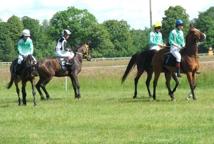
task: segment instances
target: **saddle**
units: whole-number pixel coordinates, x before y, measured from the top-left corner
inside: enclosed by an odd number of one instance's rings
[[[167,52],[164,56],[164,65],[167,66],[174,66],[172,67],[176,66],[176,58],[169,52]]]
[[[62,70],[66,71],[66,70],[74,64],[74,60],[73,59],[69,60],[68,58],[60,57],[56,58],[58,59],[59,63],[61,66]]]

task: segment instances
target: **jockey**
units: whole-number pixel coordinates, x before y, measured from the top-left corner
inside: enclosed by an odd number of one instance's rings
[[[26,29],[25,28],[22,32],[22,34],[19,41],[18,42],[18,50],[19,54],[18,59],[18,64],[21,64],[25,56],[26,58],[28,55],[32,55],[32,57],[36,63],[36,60],[34,56],[33,55],[33,45],[32,41],[30,37],[31,36],[30,34],[30,30]]]
[[[169,36],[170,52],[176,59],[176,67],[177,77],[181,77],[180,72],[180,67],[181,57],[180,50],[185,46],[185,42],[184,35],[182,29],[183,31],[183,21],[181,19],[177,19],[176,22],[176,28],[170,32]]]
[[[162,37],[162,33],[160,32],[162,24],[161,26],[161,22],[156,22],[154,26],[154,31],[150,32],[149,37],[149,42],[150,50],[154,50],[159,51],[162,47],[163,49],[164,45]]]
[[[67,41],[71,33],[69,30],[65,29],[66,30],[63,30],[61,38],[58,40],[55,50],[56,54],[56,56],[65,58],[69,58],[67,59],[70,60],[74,57],[74,53],[72,52],[66,51],[66,47]]]

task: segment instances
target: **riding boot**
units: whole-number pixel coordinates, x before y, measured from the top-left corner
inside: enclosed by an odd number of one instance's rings
[[[176,65],[176,69],[177,77],[181,77],[180,70],[180,62],[177,62]]]

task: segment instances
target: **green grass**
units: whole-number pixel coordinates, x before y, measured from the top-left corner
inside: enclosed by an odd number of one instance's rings
[[[214,141],[213,132],[214,126],[214,105],[213,72],[203,72],[198,78],[198,86],[196,90],[198,101],[186,101],[186,97],[189,91],[185,76],[180,80],[181,84],[175,94],[176,98],[176,102],[171,102],[164,84],[164,80],[162,75],[158,84],[157,95],[157,101],[150,101],[144,84],[145,76],[140,80],[139,89],[139,97],[136,99],[132,99],[133,93],[133,80],[134,72],[130,75],[125,83],[121,87],[120,80],[121,74],[125,70],[121,69],[89,71],[84,70],[80,75],[81,90],[82,98],[75,101],[73,91],[70,86],[67,92],[64,91],[64,79],[54,78],[47,88],[51,96],[51,100],[47,101],[40,101],[37,93],[37,107],[33,106],[30,86],[27,87],[28,99],[28,106],[17,106],[17,99],[14,86],[11,90],[6,90],[4,87],[9,77],[1,77],[0,92],[0,143],[5,144],[12,144],[16,143],[25,144],[59,144],[63,143],[82,144],[133,144],[137,143],[166,144],[212,144]]]

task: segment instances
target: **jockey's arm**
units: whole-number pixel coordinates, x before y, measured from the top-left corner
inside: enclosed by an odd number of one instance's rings
[[[30,53],[28,54],[33,55],[33,44],[31,40],[29,49]]]

